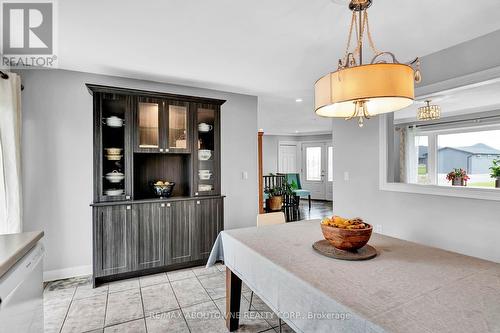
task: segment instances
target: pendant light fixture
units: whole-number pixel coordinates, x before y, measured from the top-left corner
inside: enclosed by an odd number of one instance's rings
[[[420,121],[424,121],[440,119],[441,111],[440,107],[437,105],[431,105],[431,100],[427,100],[425,101],[426,105],[418,108],[417,119]]]
[[[393,53],[377,51],[373,41],[370,30],[367,9],[372,5],[372,0],[350,0],[349,9],[353,12],[345,54],[343,58],[338,60],[338,70],[328,74],[319,79],[315,84],[315,114],[326,117],[339,117],[349,119],[358,118],[359,127],[363,127],[363,121],[375,115],[392,112],[402,109],[412,104],[414,100],[414,82],[421,82],[420,61],[418,57],[407,65],[399,63]],[[363,64],[363,41],[366,34],[369,44],[374,55],[369,64]],[[352,34],[356,32],[356,46],[351,50]]]

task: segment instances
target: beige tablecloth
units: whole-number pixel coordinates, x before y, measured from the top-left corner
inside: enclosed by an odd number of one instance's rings
[[[318,221],[307,221],[281,225],[223,231],[219,236],[211,255],[209,265],[219,258],[253,290],[297,332],[440,332],[500,332],[500,264],[490,262],[377,234],[372,235],[370,244],[379,250],[379,256],[372,260],[354,262],[331,259],[316,253],[312,248],[312,243],[323,238]]]

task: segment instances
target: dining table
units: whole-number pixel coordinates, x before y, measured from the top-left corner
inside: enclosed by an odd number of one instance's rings
[[[390,332],[419,333],[436,332],[443,333],[500,332],[500,264],[493,262],[376,233],[372,234],[368,244],[377,249],[377,256],[371,260],[355,261],[340,260],[322,255],[313,249],[312,244],[323,239],[319,219],[276,225],[225,230],[218,235],[207,264],[209,267],[221,259],[226,267],[226,324],[229,331],[236,331],[239,326],[242,283],[246,284],[273,311],[296,332],[318,332],[373,333]]]

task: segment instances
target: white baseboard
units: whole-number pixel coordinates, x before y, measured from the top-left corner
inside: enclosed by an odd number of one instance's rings
[[[43,274],[43,278],[44,282],[52,281],[60,279],[64,279],[68,278],[88,275],[92,275],[92,265],[87,265],[85,266],[79,266],[61,269],[56,270],[44,271]]]

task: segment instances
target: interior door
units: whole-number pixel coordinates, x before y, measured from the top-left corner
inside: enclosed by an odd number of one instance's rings
[[[279,143],[278,164],[278,173],[297,173],[297,144]]]
[[[302,188],[311,191],[311,199],[323,200],[327,200],[327,185],[328,181],[327,172],[327,144],[324,142],[319,142],[317,143],[306,143],[302,144],[302,173],[301,178]]]

